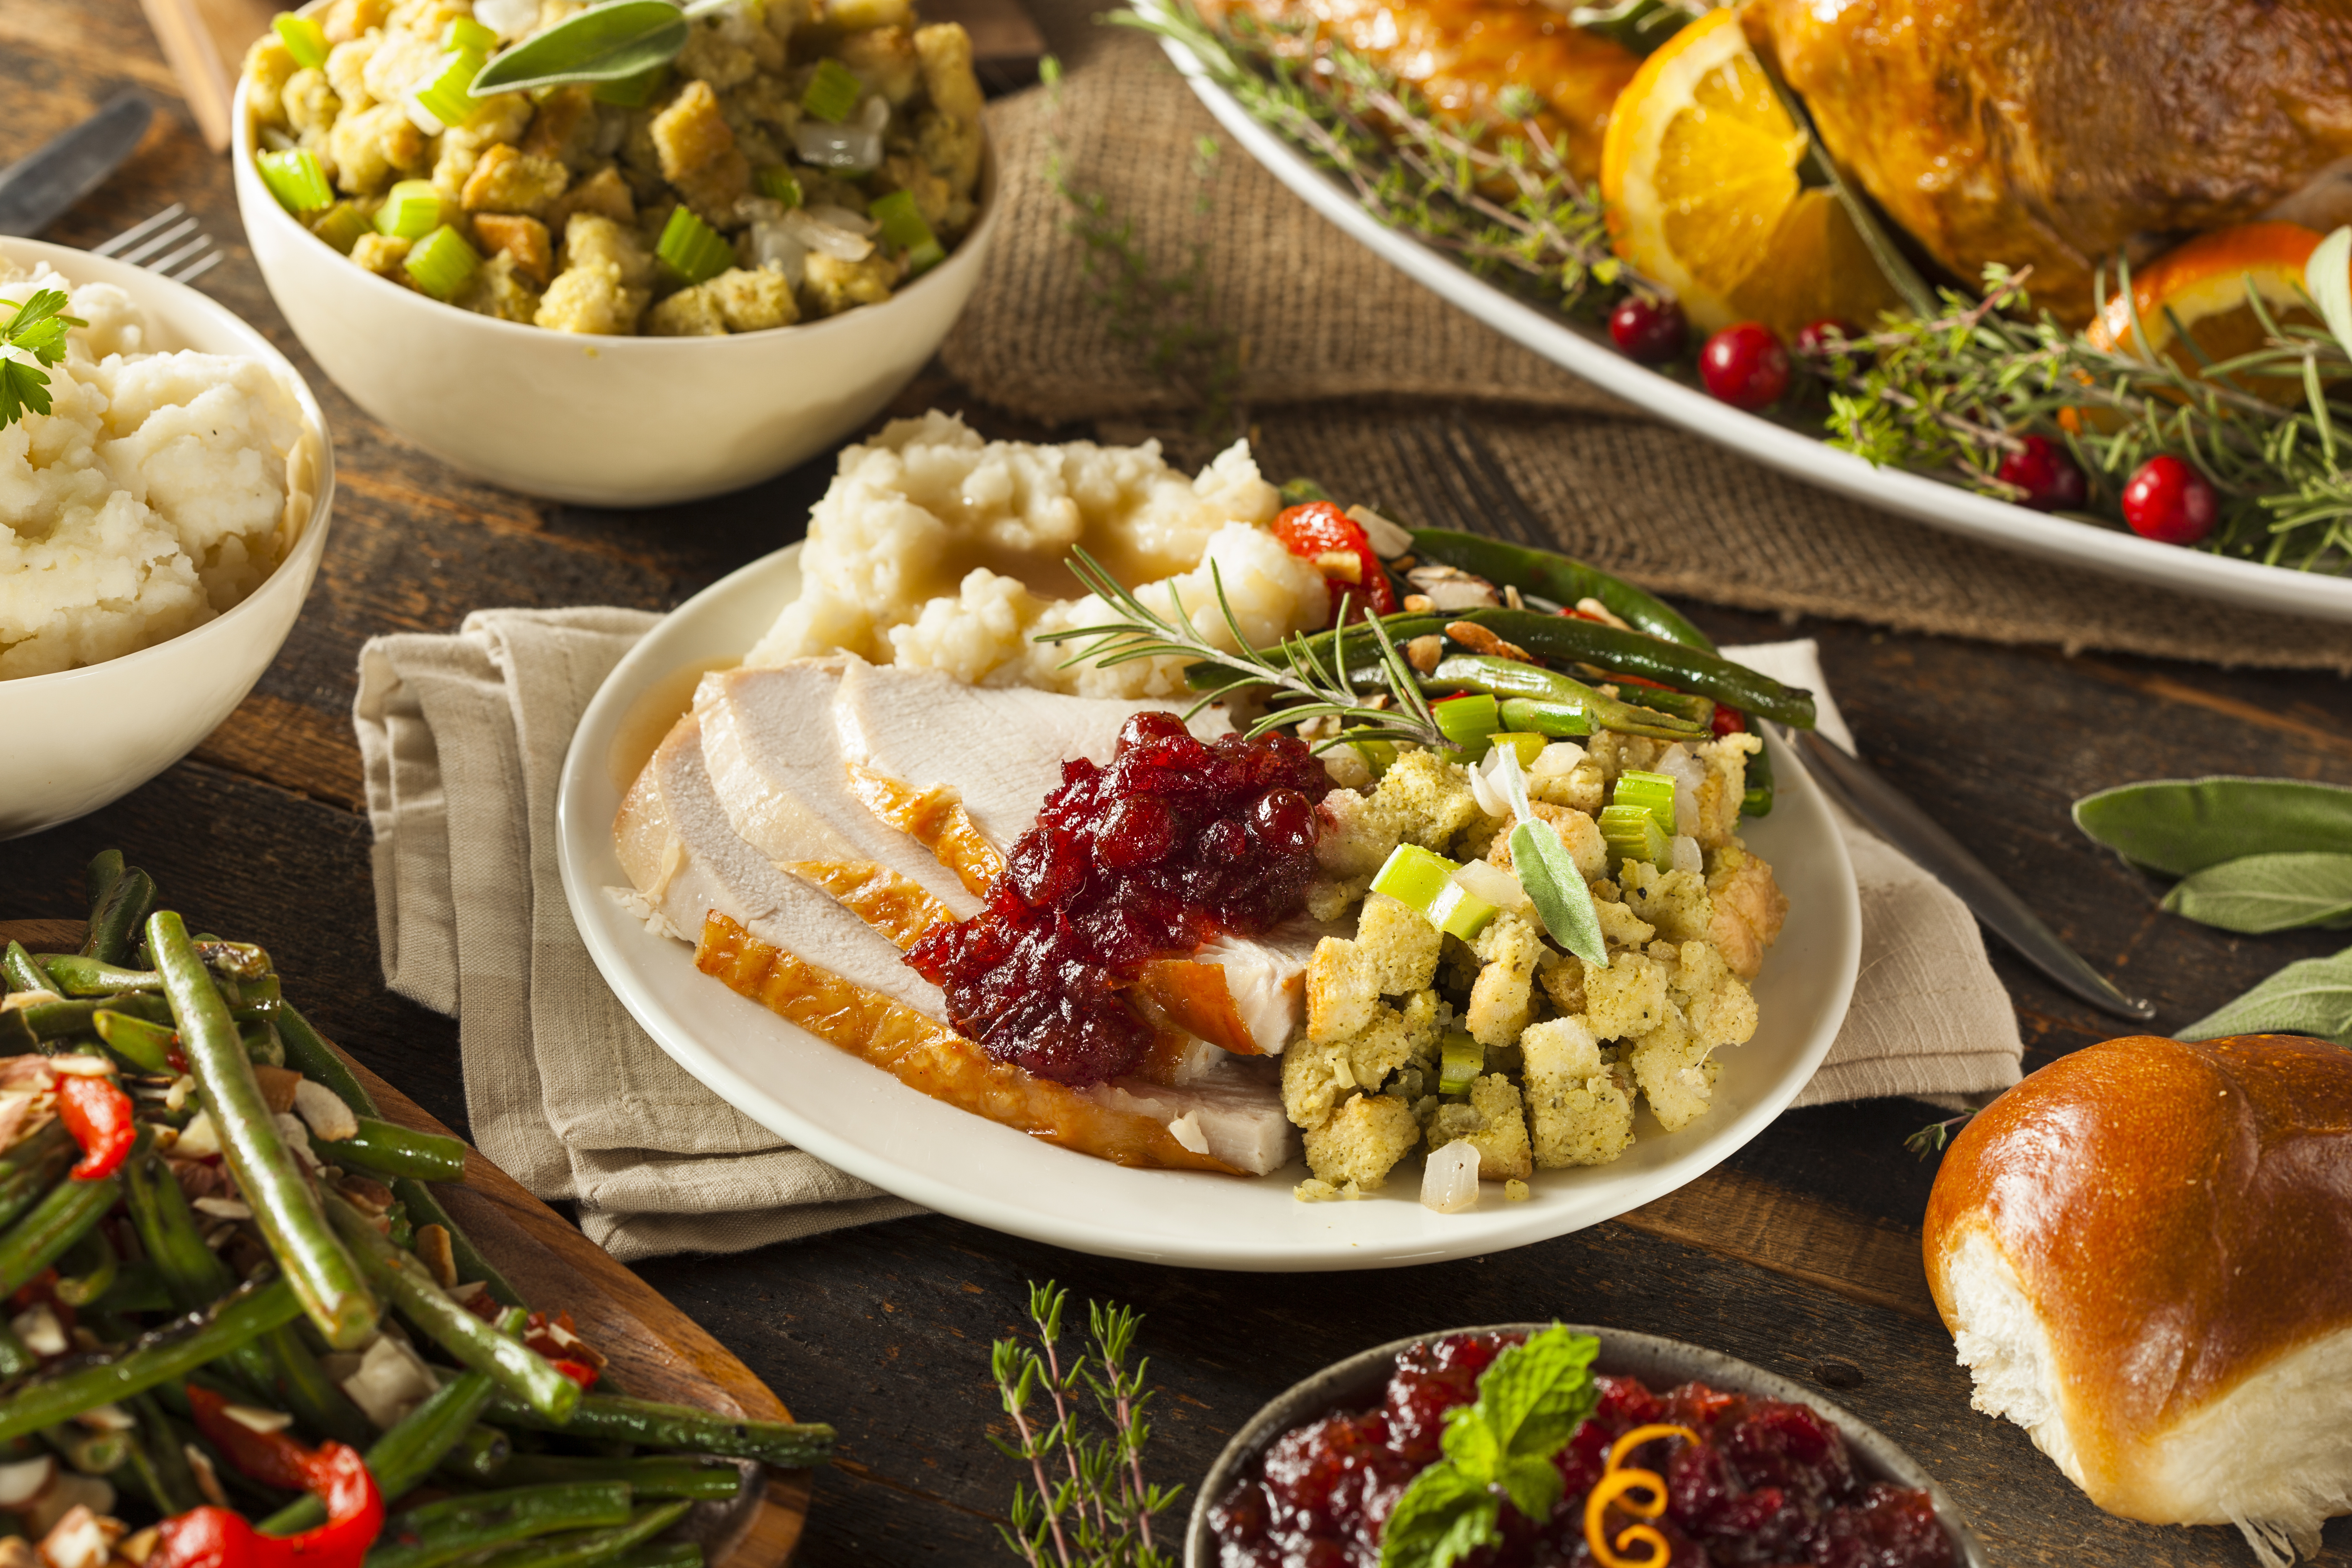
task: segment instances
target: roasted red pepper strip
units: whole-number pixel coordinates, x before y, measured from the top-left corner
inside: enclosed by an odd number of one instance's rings
[[[262,1535],[233,1510],[206,1506],[164,1521],[146,1568],[362,1568],[366,1553],[382,1531],[385,1512],[382,1493],[358,1450],[330,1441],[310,1458],[307,1489],[320,1496],[328,1508],[329,1522],[310,1531],[285,1538]]]
[[[1742,711],[1719,702],[1715,709],[1712,722],[1712,732],[1717,736],[1747,732],[1748,727]]]
[[[227,1414],[228,1399],[214,1391],[191,1383],[185,1389],[199,1432],[242,1474],[268,1485],[288,1490],[313,1490],[322,1457],[282,1432],[257,1432]]]
[[[131,1100],[110,1078],[61,1075],[56,1090],[60,1119],[83,1151],[83,1157],[68,1173],[73,1179],[95,1181],[113,1174],[127,1159],[138,1135]]]
[[[1385,616],[1398,610],[1394,593],[1365,530],[1328,500],[1294,506],[1279,514],[1273,524],[1273,534],[1292,553],[1311,563],[1327,580],[1332,601],[1331,625],[1337,625],[1341,596],[1349,597],[1350,620],[1362,620],[1368,613]]]

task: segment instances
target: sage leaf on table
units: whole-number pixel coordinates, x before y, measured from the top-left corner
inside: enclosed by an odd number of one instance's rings
[[[2303,961],[2290,964],[2208,1016],[2177,1031],[2177,1038],[2200,1040],[2252,1033],[2284,1033],[2319,1036],[2341,1046],[2352,1047],[2352,948],[2330,957]]]
[[[2074,822],[2087,836],[2137,865],[2160,873],[2181,877],[2242,857],[2321,851],[2352,853],[2352,788],[2292,780],[2218,776],[2200,779],[2152,781],[2124,785],[2087,795],[2074,804]]]
[[[2352,853],[2316,851],[2244,856],[2190,873],[2168,891],[2161,908],[2210,926],[2254,935],[2308,926],[2339,928],[2352,924]]]
[[[704,0],[683,7],[667,0],[606,0],[554,25],[494,56],[475,77],[469,90],[478,96],[572,83],[605,83],[635,78],[674,60],[688,40],[688,22],[714,9],[725,0]]]

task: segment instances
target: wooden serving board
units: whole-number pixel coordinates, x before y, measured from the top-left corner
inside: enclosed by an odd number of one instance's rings
[[[580,1334],[607,1356],[612,1388],[635,1396],[692,1405],[750,1419],[791,1420],[783,1403],[709,1334],[476,1150],[468,1148],[464,1183],[436,1185],[436,1194],[485,1257],[538,1309],[571,1311]],[[709,1568],[776,1568],[789,1558],[802,1533],[812,1489],[808,1472],[760,1468],[761,1488],[729,1504],[700,1504],[688,1519],[688,1531],[703,1542]],[[389,1121],[448,1136],[449,1130],[339,1047]],[[73,921],[0,921],[0,944],[14,939],[34,951],[73,951],[82,941],[87,927]]]

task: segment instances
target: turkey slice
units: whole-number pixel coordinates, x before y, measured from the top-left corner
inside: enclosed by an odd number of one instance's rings
[[[1279,1095],[1278,1071],[1272,1063],[1227,1058],[1214,1071],[1176,1087],[1165,1087],[1129,1078],[1081,1091],[1108,1110],[1146,1115],[1166,1124],[1182,1145],[1250,1174],[1265,1174],[1279,1169],[1298,1156],[1299,1134],[1284,1112]]]

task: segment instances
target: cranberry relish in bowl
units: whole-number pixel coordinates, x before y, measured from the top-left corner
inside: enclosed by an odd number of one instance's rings
[[[1463,1330],[1382,1345],[1326,1369],[1265,1406],[1230,1443],[1198,1491],[1187,1542],[1186,1568],[1256,1568],[1256,1564],[1413,1568],[1444,1558],[1431,1547],[1446,1531],[1486,1542],[1456,1560],[1483,1567],[1526,1563],[1671,1568],[1809,1563],[1838,1568],[1982,1568],[1987,1559],[1940,1487],[1889,1440],[1801,1386],[1725,1355],[1651,1335],[1534,1323]],[[1493,1434],[1506,1451],[1541,1453],[1547,1480],[1530,1496],[1525,1473],[1488,1482],[1467,1459],[1481,1445],[1444,1438],[1449,1415],[1465,1427],[1517,1419],[1517,1431]],[[1480,1382],[1499,1360],[1524,1392],[1540,1360],[1548,1400],[1556,1428],[1548,1437]],[[1464,1521],[1484,1508],[1490,1529]]]

